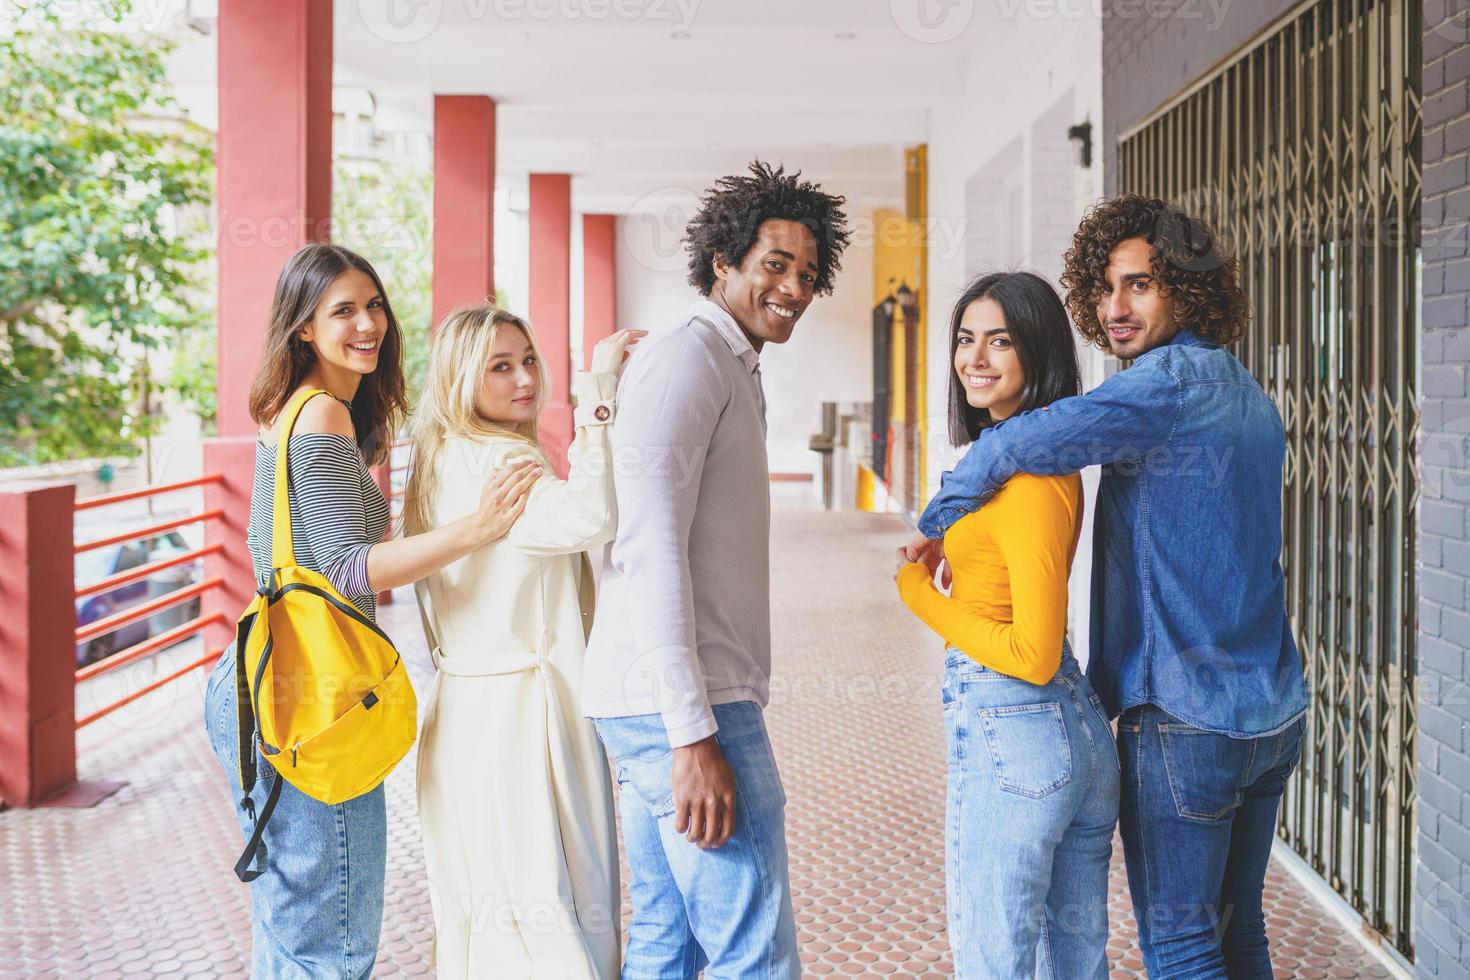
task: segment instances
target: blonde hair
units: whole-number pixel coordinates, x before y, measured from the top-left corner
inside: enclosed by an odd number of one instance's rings
[[[547,393],[548,379],[535,336],[526,321],[491,304],[460,308],[447,315],[432,335],[429,360],[418,404],[413,411],[410,427],[412,462],[404,496],[403,533],[418,534],[436,527],[435,509],[444,445],[450,437],[478,439],[498,437],[519,440],[540,453],[536,419],[508,426],[485,418],[476,409],[477,395],[492,358],[495,342],[503,327],[517,328],[524,334],[534,356],[539,380],[536,407],[538,415]]]

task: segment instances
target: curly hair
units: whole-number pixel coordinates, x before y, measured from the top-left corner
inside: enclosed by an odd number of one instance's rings
[[[840,256],[850,240],[845,213],[841,210],[845,197],[824,193],[817,184],[799,180],[800,171],[787,175],[782,167],[773,168],[757,160],[749,165],[750,176],[725,176],[701,197],[699,209],[686,228],[684,243],[689,253],[689,284],[708,297],[716,280],[712,261],[718,253],[727,263],[739,265],[755,242],[761,225],[770,219],[789,220],[805,225],[815,236],[817,248],[817,272],[814,285],[815,296],[831,294],[835,273],[840,271]]]
[[[1143,237],[1151,247],[1151,272],[1163,296],[1173,301],[1175,321],[1197,332],[1203,339],[1226,345],[1243,336],[1251,315],[1249,303],[1238,281],[1238,261],[1224,250],[1213,230],[1201,220],[1162,200],[1132,193],[1098,203],[1083,219],[1064,258],[1064,270],[1059,281],[1067,289],[1066,304],[1078,332],[1091,344],[1107,349],[1107,332],[1097,313],[1111,253],[1124,240]]]

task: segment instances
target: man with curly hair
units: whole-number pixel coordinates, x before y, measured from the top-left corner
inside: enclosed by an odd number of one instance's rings
[[[784,832],[784,796],[762,715],[769,693],[769,484],[760,355],[766,343],[784,344],[814,297],[830,293],[848,237],[842,199],[784,170],[755,162],[747,175],[723,177],[706,194],[686,230],[690,283],[702,297],[677,323],[642,340],[621,379],[614,433],[619,528],[603,570],[602,592],[585,660],[584,711],[594,722],[616,768],[633,907],[623,977],[691,978],[707,967],[710,976],[785,978],[800,974]]]
[[[943,534],[957,519],[981,506],[1016,473],[1064,474],[1095,463],[1104,466],[1095,515],[1089,680],[1118,724],[1117,747],[1122,770],[1120,825],[1143,957],[1150,977],[1270,977],[1261,895],[1284,783],[1299,758],[1307,699],[1301,662],[1285,611],[1280,500],[1285,444],[1281,416],[1260,385],[1224,346],[1241,338],[1250,317],[1234,263],[1205,224],[1160,200],[1130,195],[1101,203],[1085,217],[1066,256],[1062,280],[1073,322],[1084,339],[1134,363],[1092,391],[1004,421],[982,432],[922,514],[909,556],[937,567]]]

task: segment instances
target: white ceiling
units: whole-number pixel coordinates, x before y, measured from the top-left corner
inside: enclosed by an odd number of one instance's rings
[[[570,172],[577,209],[635,212],[650,203],[700,190],[721,174],[737,172],[754,156],[788,165],[848,196],[854,208],[897,205],[902,199],[902,148],[926,140],[929,107],[954,98],[962,91],[965,54],[1001,42],[1015,22],[1018,0],[334,0],[334,82],[371,92],[381,128],[432,131],[432,95],[476,93],[494,97],[498,107],[497,180],[506,187],[519,190],[530,172]],[[176,58],[185,82],[212,83],[214,36],[196,36]],[[191,0],[196,14],[209,0]]]

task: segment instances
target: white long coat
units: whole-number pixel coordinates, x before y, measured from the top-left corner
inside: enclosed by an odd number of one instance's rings
[[[593,582],[586,550],[612,539],[616,524],[610,436],[616,376],[578,373],[574,381],[576,431],[569,478],[562,482],[547,470],[534,487],[523,513],[506,536],[427,578],[416,587],[437,671],[419,743],[418,793],[425,857],[436,926],[435,959],[440,978],[586,978],[616,980],[620,971],[619,879],[612,793],[606,758],[591,723],[580,716],[580,683],[585,645],[593,614]],[[476,510],[485,480],[498,464],[535,450],[509,437],[480,440],[454,439],[445,445],[436,504],[436,520],[445,524]]]

